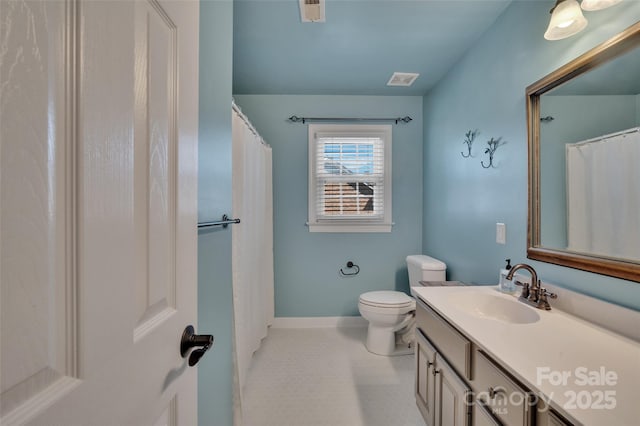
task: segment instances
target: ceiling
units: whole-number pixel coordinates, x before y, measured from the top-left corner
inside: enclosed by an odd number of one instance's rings
[[[319,94],[342,95],[422,95],[432,88],[492,24],[509,4],[511,0],[326,0],[326,23],[301,23],[298,0],[234,0],[233,54],[233,94]],[[412,87],[387,87],[386,83],[395,71],[421,73]]]

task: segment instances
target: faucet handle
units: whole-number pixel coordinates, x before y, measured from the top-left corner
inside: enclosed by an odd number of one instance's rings
[[[539,293],[539,298],[537,302],[537,307],[541,309],[550,310],[551,310],[551,308],[548,302],[547,297],[554,299],[558,298],[557,294],[548,291],[544,288],[540,288]]]
[[[558,295],[555,293],[550,292],[545,288],[540,288],[540,297],[548,297],[552,299],[557,299]]]

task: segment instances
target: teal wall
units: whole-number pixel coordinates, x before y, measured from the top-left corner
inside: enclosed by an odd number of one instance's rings
[[[568,39],[552,42],[544,40],[543,34],[548,24],[551,2],[514,1],[482,38],[430,93],[424,97],[424,206],[423,251],[448,263],[449,278],[478,283],[495,283],[504,258],[532,264],[538,271],[542,279],[584,293],[640,310],[640,284],[526,259],[527,193],[527,136],[525,101],[525,88],[550,72],[628,27],[640,19],[640,1],[625,2],[606,10],[586,14],[590,24],[585,31]],[[483,154],[486,140],[492,137],[502,137],[507,143],[496,152],[496,169],[483,169],[479,162],[487,158]],[[475,159],[463,159],[460,154],[465,131],[478,128],[481,133],[474,145]],[[504,222],[507,227],[507,245],[498,245],[495,241],[495,222]]]
[[[236,101],[273,150],[274,208],[274,257],[276,317],[345,316],[358,315],[358,296],[365,291],[389,289],[408,291],[408,280],[405,262],[406,255],[421,253],[422,199],[422,97],[237,95]],[[392,170],[393,174],[393,228],[391,233],[310,233],[305,225],[307,218],[308,125],[290,123],[286,119],[292,115],[328,117],[394,117],[410,115],[415,121],[393,126]],[[348,278],[340,277],[338,272],[350,260],[360,266],[359,276]]]
[[[540,116],[554,116],[554,121],[541,123],[540,130],[540,162],[545,165],[545,171],[541,176],[541,241],[543,246],[563,249],[567,247],[566,186],[562,184],[566,179],[566,144],[578,142],[637,126],[636,121],[636,96],[628,95],[593,96],[579,95],[569,95],[565,96],[543,96]]]
[[[231,212],[231,137],[232,37],[233,5],[231,0],[209,0],[200,2],[200,53],[199,170],[198,192],[199,196],[199,221],[219,220],[223,214]],[[231,229],[216,228],[212,230],[198,232],[198,332],[215,335],[214,346],[198,364],[198,410],[199,424],[205,426],[229,426],[233,423],[232,400],[232,337]]]

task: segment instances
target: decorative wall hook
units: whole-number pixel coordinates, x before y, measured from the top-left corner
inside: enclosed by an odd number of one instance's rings
[[[484,153],[489,155],[489,163],[485,167],[484,161],[480,161],[483,168],[495,168],[493,161],[494,155],[498,148],[503,145],[507,143],[506,141],[502,142],[502,137],[495,139],[492,137],[487,143],[488,147]]]
[[[347,273],[341,268],[339,272],[341,276],[354,276],[358,274],[360,270],[359,266],[355,264],[351,261],[348,261],[346,265],[348,269],[353,269],[356,271]]]
[[[468,152],[466,156],[464,152],[461,152],[461,155],[465,158],[472,157],[471,151],[472,145],[478,133],[478,132],[477,128],[476,130],[469,130],[465,135],[465,140],[462,142],[467,145],[467,148]]]

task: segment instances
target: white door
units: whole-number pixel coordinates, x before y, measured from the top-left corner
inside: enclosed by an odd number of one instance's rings
[[[196,425],[196,368],[189,367],[179,352],[179,340],[186,325],[196,325],[196,221],[198,66],[198,1],[117,0],[0,0],[0,273],[1,279],[0,424],[85,425]]]

